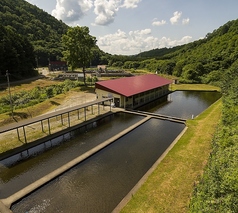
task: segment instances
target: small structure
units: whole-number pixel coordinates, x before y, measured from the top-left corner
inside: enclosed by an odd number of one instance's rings
[[[104,81],[98,82],[95,83],[95,91],[98,98],[113,98],[113,102],[115,107],[119,107],[127,109],[134,109],[145,104],[150,102],[169,93],[169,85],[173,82],[167,79],[166,79],[154,74],[148,74],[146,75],[136,76]]]
[[[63,80],[63,81],[67,79],[72,80],[83,80],[84,78],[84,74],[82,73],[74,73],[67,72],[60,74],[56,77],[55,76],[54,80]]]
[[[49,61],[49,71],[68,71],[68,69],[67,62],[63,61]]]
[[[97,71],[101,73],[102,72],[107,72],[107,65],[98,65],[97,67]]]

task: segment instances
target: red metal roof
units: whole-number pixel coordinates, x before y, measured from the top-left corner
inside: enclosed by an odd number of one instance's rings
[[[99,89],[105,90],[109,92],[116,93],[127,97],[141,93],[150,90],[167,85],[172,83],[172,81],[161,77],[157,75],[153,74],[148,74],[144,75],[130,77],[127,77],[118,79],[102,81],[100,82],[96,82],[95,87]]]

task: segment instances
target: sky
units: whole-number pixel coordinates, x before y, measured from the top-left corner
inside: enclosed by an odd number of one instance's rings
[[[101,50],[110,54],[127,55],[132,55],[158,48],[172,47],[188,43],[205,37],[207,34],[212,32],[229,21],[238,19],[238,11],[237,13],[238,4],[238,0],[25,0],[45,11],[70,26],[85,26],[89,27],[90,35],[95,36],[97,40],[97,44]]]

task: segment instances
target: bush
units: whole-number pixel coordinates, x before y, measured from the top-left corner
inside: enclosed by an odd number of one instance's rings
[[[238,212],[238,142],[238,131],[237,127],[238,123],[238,106],[237,102],[238,80],[237,72],[238,66],[237,69],[233,69],[225,75],[222,89],[223,95],[223,110],[222,119],[213,141],[211,155],[206,168],[202,179],[198,185],[195,188],[190,204],[190,212],[234,212]]]

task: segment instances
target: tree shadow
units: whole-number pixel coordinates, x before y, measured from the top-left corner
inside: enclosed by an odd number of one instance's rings
[[[61,104],[59,103],[54,101],[50,101],[51,104],[54,105],[59,106]]]
[[[15,121],[16,117],[20,118],[21,119],[27,119],[30,115],[28,113],[22,112],[13,112],[13,117]],[[11,116],[10,113],[9,116]]]

